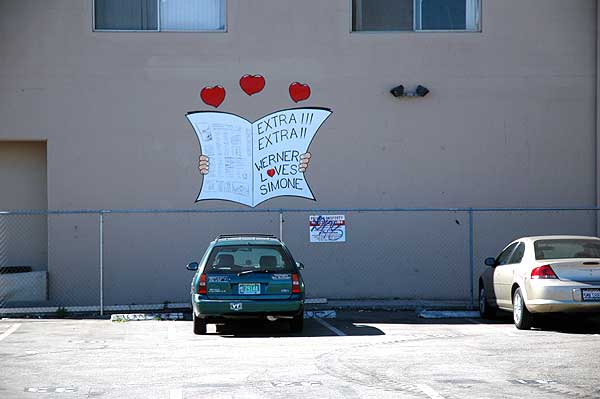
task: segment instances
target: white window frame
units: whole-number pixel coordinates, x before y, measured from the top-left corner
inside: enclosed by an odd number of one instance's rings
[[[475,17],[477,27],[474,29],[453,29],[449,30],[443,29],[428,30],[417,28],[422,25],[420,19],[419,21],[422,0],[413,0],[413,30],[353,30],[354,11],[352,4],[353,0],[349,0],[350,16],[350,31],[352,34],[371,33],[379,34],[400,33],[481,33],[482,31],[483,0],[478,0],[478,11]],[[362,13],[362,7],[357,7],[357,17]],[[361,23],[362,25],[362,15],[361,19],[357,19],[357,29]],[[364,0],[356,0],[357,4]],[[464,0],[468,2],[473,0]]]
[[[165,30],[161,29],[161,11],[160,0],[156,0],[157,4],[157,29],[153,30],[138,30],[128,29],[124,30],[114,29],[96,29],[95,6],[95,0],[92,0],[92,5],[91,9],[92,13],[92,32],[130,32],[134,33],[138,32],[147,33],[158,33],[162,32],[179,33],[228,33],[228,0],[223,0],[225,9],[224,12],[224,29],[189,30]]]

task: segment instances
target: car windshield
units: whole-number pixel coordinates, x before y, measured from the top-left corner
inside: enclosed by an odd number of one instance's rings
[[[548,240],[538,240],[534,242],[535,260],[561,259],[578,258],[600,258],[600,240],[586,239],[552,239]]]
[[[205,273],[249,273],[254,272],[293,273],[293,268],[289,258],[281,246],[257,245],[229,245],[225,246],[215,246],[209,258],[205,269]]]

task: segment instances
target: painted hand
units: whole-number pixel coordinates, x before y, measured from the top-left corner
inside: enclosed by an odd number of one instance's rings
[[[301,155],[300,156],[299,171],[304,173],[307,168],[311,158],[311,153],[308,152]]]
[[[199,155],[199,161],[198,168],[201,174],[204,175],[208,174],[209,170],[209,160],[208,156],[204,155]],[[300,159],[299,168],[300,172],[305,172],[307,168],[311,158],[311,153],[308,152],[300,155]]]
[[[198,168],[200,172],[202,175],[206,175],[208,173],[209,169],[209,160],[207,156],[205,155],[200,155],[199,157],[199,161]]]

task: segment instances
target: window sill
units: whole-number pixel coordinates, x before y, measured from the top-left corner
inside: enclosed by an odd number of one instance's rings
[[[482,30],[380,30],[368,31],[350,31],[351,34],[396,34],[417,33],[415,34],[424,33],[441,33],[476,34],[482,33]]]
[[[228,29],[220,30],[111,30],[97,29],[93,29],[92,32],[97,33],[228,33]]]

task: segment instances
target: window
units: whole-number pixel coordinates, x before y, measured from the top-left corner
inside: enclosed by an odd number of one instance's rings
[[[225,31],[225,8],[226,0],[94,0],[94,27],[96,31],[106,30],[111,31]]]
[[[353,12],[352,31],[358,31],[480,31],[481,0],[352,0]]]
[[[509,260],[510,256],[517,245],[519,243],[513,243],[508,247],[498,256],[497,260],[497,264],[500,265],[505,265],[509,263]]]
[[[600,240],[584,239],[555,239],[553,240],[538,240],[534,242],[534,246],[535,256],[537,260],[559,259],[580,258],[600,258]]]
[[[236,273],[252,271],[257,272],[291,273],[293,270],[291,261],[281,246],[270,246],[262,245],[258,246],[246,245],[240,246],[228,245],[226,246],[215,246],[208,260],[205,270],[206,273]]]
[[[525,245],[524,243],[520,243],[517,248],[516,248],[509,261],[510,264],[516,264],[521,263],[523,257],[525,252]]]

